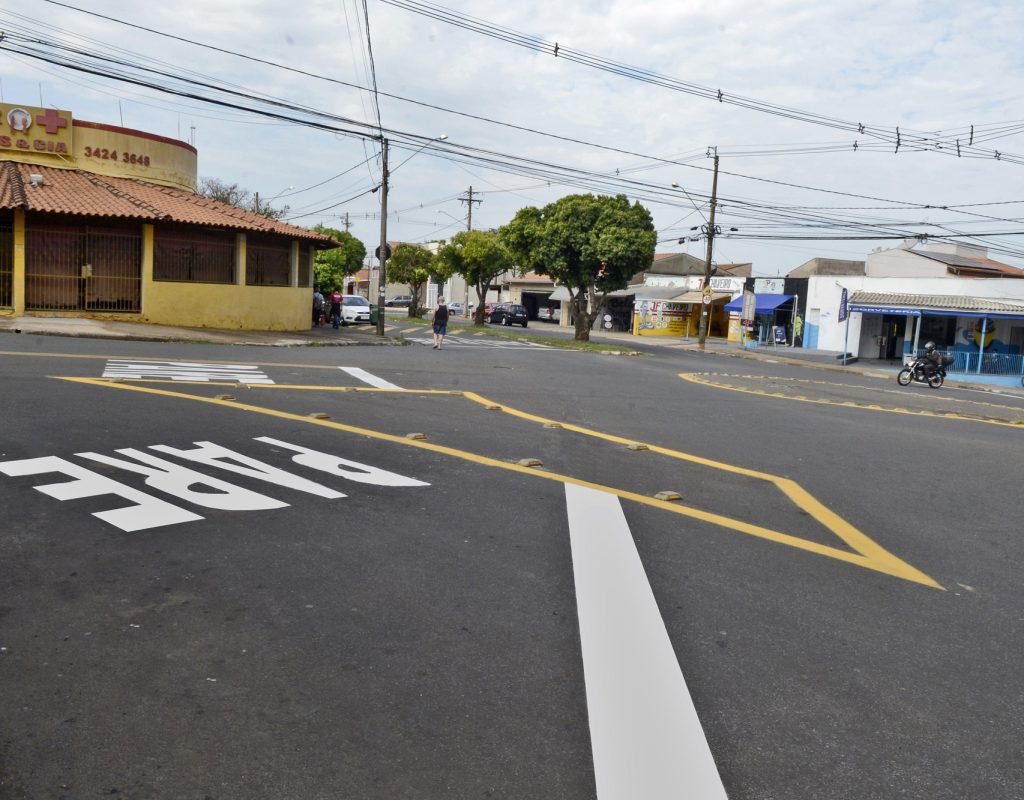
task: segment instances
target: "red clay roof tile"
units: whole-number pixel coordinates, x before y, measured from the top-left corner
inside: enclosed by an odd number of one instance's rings
[[[37,166],[6,161],[0,163],[0,209],[20,208],[32,212],[184,223],[251,232],[276,234],[309,241],[316,246],[328,248],[337,246],[333,239],[314,231],[285,223],[179,189],[155,185],[136,179],[101,176],[84,171]],[[30,175],[41,175],[40,185],[33,185]]]

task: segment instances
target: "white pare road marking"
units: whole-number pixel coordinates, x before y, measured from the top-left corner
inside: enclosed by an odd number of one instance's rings
[[[366,384],[376,388],[387,389],[400,389],[402,388],[376,376],[358,367],[345,367],[343,366],[338,368]]]
[[[116,451],[120,457],[91,452],[76,453],[77,457],[146,477],[144,483],[149,489],[166,494],[179,501],[203,508],[234,512],[269,511],[288,507],[289,503],[206,474],[147,452],[154,450],[194,463],[271,484],[276,488],[298,491],[328,500],[346,498],[346,494],[214,443],[203,441],[190,450],[163,445],[151,445],[147,449],[123,448]],[[57,473],[73,480],[33,486],[37,491],[61,501],[112,495],[130,501],[131,505],[93,512],[94,516],[124,531],[132,532],[205,519],[200,515],[56,456],[0,461],[0,473],[14,477]],[[291,451],[290,459],[295,465],[364,485],[401,488],[430,486],[427,482],[324,452],[268,437],[258,437],[257,440],[278,450]]]
[[[106,378],[143,379],[166,379],[184,381],[228,381],[246,384],[274,384],[273,380],[266,376],[259,367],[248,365],[153,361],[109,360],[102,376]]]
[[[726,800],[724,789],[618,499],[614,495],[566,483],[565,487],[596,785],[598,800],[636,800],[640,798],[692,798],[696,800]]]

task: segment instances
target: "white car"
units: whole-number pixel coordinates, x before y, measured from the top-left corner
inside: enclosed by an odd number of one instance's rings
[[[357,295],[343,295],[342,306],[342,323],[347,324],[370,323],[371,315],[371,311],[369,301],[364,297]]]

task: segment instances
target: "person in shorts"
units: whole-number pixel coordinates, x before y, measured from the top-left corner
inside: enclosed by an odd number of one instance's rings
[[[433,349],[441,349],[446,331],[449,315],[449,311],[442,296],[437,299],[437,306],[433,313],[432,320],[434,344]]]

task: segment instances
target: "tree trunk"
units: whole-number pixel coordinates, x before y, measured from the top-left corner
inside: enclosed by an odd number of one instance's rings
[[[474,326],[482,327],[484,325],[485,311],[485,299],[488,286],[482,287],[479,283],[474,287],[478,297],[478,303],[474,313]]]
[[[574,310],[574,322],[575,328],[574,341],[589,342],[590,338],[590,330],[594,319],[587,309],[587,298],[585,293],[581,290],[572,300],[571,304]]]

